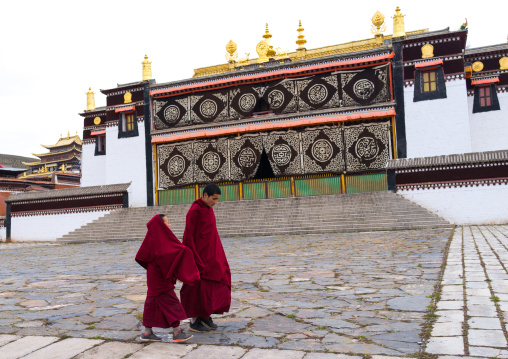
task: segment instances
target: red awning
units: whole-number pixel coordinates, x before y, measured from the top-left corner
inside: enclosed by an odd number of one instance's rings
[[[93,136],[106,134],[106,130],[100,130],[102,131],[97,131],[91,132],[92,137]]]
[[[436,60],[426,61],[422,61],[415,64],[415,68],[420,68],[425,67],[434,66],[438,65],[443,64],[443,60],[441,59],[434,59]]]
[[[134,106],[131,106],[127,107],[123,107],[115,109],[115,113],[123,112],[128,111],[134,111],[135,109],[135,107]]]
[[[499,77],[495,77],[495,78],[482,79],[472,80],[471,83],[473,85],[488,84],[495,83],[499,82]]]

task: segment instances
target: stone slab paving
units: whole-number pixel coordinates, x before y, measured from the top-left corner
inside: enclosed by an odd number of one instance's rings
[[[508,226],[471,226],[456,228],[449,249],[440,292],[440,299],[437,303],[437,309],[435,313],[439,316],[433,326],[430,339],[425,348],[426,353],[441,355],[445,354],[499,358],[508,358],[508,331]]]
[[[220,328],[215,332],[195,335],[191,343],[201,345],[234,345],[250,349],[255,348],[307,353],[331,353],[377,355],[401,355],[418,353],[421,349],[421,333],[429,300],[440,277],[443,255],[451,234],[449,229],[259,237],[222,240],[233,272],[232,311],[215,319]],[[0,244],[0,333],[22,336],[68,336],[74,338],[120,340],[134,343],[140,332],[143,307],[146,291],[146,272],[133,261],[140,242],[115,242],[59,245],[35,244]],[[170,340],[171,330],[155,330]]]

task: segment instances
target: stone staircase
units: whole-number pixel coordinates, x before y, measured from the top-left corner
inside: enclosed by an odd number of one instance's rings
[[[320,233],[377,231],[434,228],[453,228],[453,225],[438,216],[392,192],[364,193],[322,196],[252,200],[219,203],[214,207],[219,233],[222,238],[271,235],[286,235]],[[146,233],[146,224],[155,214],[162,213],[167,216],[177,237],[181,240],[185,224],[185,216],[191,204],[121,209],[112,212],[58,239],[59,242],[121,241],[143,239]]]

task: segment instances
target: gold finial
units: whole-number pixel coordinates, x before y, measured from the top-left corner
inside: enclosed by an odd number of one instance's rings
[[[262,37],[264,38],[266,42],[270,43],[270,38],[273,36],[269,33],[268,24],[266,23],[265,33]]]
[[[400,9],[398,5],[395,10],[396,12],[392,18],[393,18],[393,37],[403,37],[406,35],[405,31],[404,20],[404,16],[406,16],[402,14]]]
[[[91,111],[95,110],[95,103],[94,96],[94,92],[91,91],[91,87],[89,87],[89,91],[86,93],[87,97],[87,106],[86,111]]]
[[[68,135],[67,138],[70,138],[70,131],[68,131]]]
[[[132,93],[131,93],[127,91],[124,95],[124,103],[131,103],[132,101]]]
[[[66,171],[66,166],[67,165],[63,164],[61,166],[61,171],[64,172]]]
[[[508,69],[508,57],[503,57],[499,60],[500,68],[501,70],[505,70]]]
[[[148,57],[145,53],[144,61],[142,63],[142,81],[151,80],[152,78],[151,63],[153,62],[148,61]]]
[[[230,40],[226,46],[226,50],[227,52],[225,56],[226,59],[228,63],[234,67],[234,63],[237,57],[238,57],[237,48],[237,44]]]
[[[303,38],[305,37],[303,34],[304,28],[302,27],[301,20],[299,20],[299,26],[297,30],[299,35],[298,34],[298,39],[296,42],[297,46],[298,44],[298,49],[305,49],[304,45],[308,42]]]
[[[384,23],[385,17],[383,14],[378,11],[377,10],[371,20],[373,25],[371,29],[371,32],[375,35],[381,35],[385,30],[386,32],[386,24]]]
[[[472,68],[474,72],[479,72],[483,70],[484,66],[484,65],[481,61],[477,61],[472,64]]]
[[[423,45],[421,49],[422,53],[422,58],[430,58],[434,57],[434,55],[433,51],[434,47],[431,44],[427,43],[428,44]]]

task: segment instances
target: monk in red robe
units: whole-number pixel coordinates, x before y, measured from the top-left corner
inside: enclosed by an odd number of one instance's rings
[[[193,203],[186,216],[186,224],[183,239],[183,243],[191,249],[201,278],[197,283],[191,286],[184,283],[180,292],[182,304],[187,314],[191,319],[190,331],[205,332],[218,328],[211,318],[211,314],[221,314],[229,311],[231,300],[231,273],[217,229],[215,216],[212,208],[220,197],[221,193],[220,188],[214,183],[206,185],[203,191],[203,197]]]
[[[147,270],[147,284],[148,290],[143,313],[143,325],[145,329],[141,336],[141,341],[158,341],[162,339],[153,333],[152,327],[165,328],[173,327],[173,342],[185,342],[193,336],[183,332],[180,327],[180,321],[188,318],[174,290],[177,279],[188,285],[192,285],[200,279],[198,270],[195,264],[192,252],[177,239],[171,230],[168,219],[164,214],[154,216],[147,224],[148,231],[135,258],[138,264]]]

